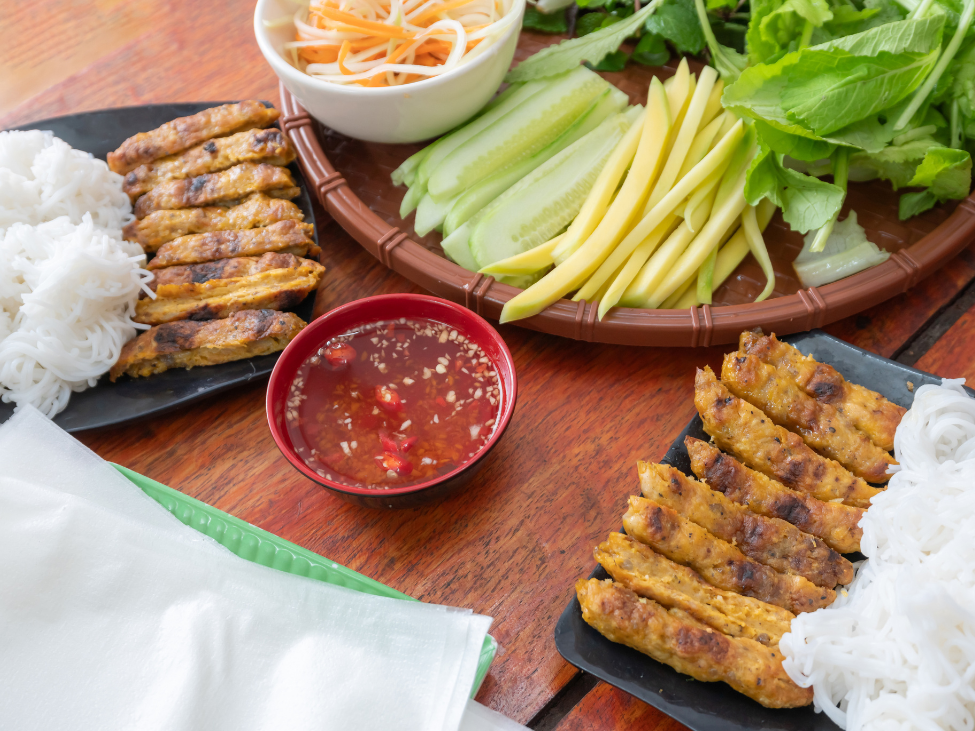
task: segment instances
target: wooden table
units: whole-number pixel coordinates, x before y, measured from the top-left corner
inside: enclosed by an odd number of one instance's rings
[[[691,415],[694,366],[719,366],[722,350],[636,349],[571,342],[506,326],[499,329],[513,352],[521,383],[518,407],[509,430],[469,493],[423,509],[383,513],[349,506],[295,473],[275,449],[265,421],[263,385],[254,385],[145,423],[81,435],[81,440],[100,454],[421,599],[467,607],[496,618],[492,631],[502,647],[479,696],[480,701],[534,728],[658,730],[681,726],[648,706],[578,673],[558,657],[552,637],[555,622],[571,595],[574,581],[592,571],[592,546],[618,523],[628,495],[636,493],[635,460],[660,458]],[[0,59],[0,128],[82,110],[146,103],[254,98],[278,101],[277,81],[259,53],[251,29],[252,2],[169,0],[59,0],[42,4],[12,3],[5,14]],[[851,343],[947,376],[975,376],[975,313],[967,311],[975,297],[975,248],[970,248],[907,294],[826,329]],[[327,276],[321,297],[329,307],[372,294],[416,290],[410,283],[385,269],[318,211]]]

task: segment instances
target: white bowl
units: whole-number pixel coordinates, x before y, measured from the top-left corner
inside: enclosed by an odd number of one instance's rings
[[[521,1],[511,10],[519,16],[488,49],[468,63],[440,76],[395,87],[370,88],[336,84],[313,78],[292,66],[284,57],[284,44],[296,36],[293,24],[270,29],[262,22],[293,15],[295,6],[291,0],[258,0],[254,18],[255,33],[261,52],[284,85],[310,114],[323,124],[353,138],[382,143],[405,143],[421,141],[441,134],[468,120],[488,102],[498,89],[511,63],[519,35],[524,5]]]

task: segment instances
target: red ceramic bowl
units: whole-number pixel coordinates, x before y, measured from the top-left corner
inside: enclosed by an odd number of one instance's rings
[[[266,406],[269,425],[274,441],[285,457],[299,472],[348,501],[365,507],[380,508],[410,507],[442,497],[467,485],[484,464],[488,455],[506,430],[514,410],[517,392],[516,373],[510,351],[496,330],[483,319],[466,308],[443,299],[418,294],[395,294],[370,297],[340,306],[309,324],[285,349],[275,365],[268,384]],[[285,426],[284,407],[294,377],[302,363],[330,339],[356,326],[400,317],[443,323],[462,332],[477,343],[492,362],[499,377],[501,393],[497,426],[491,439],[469,460],[454,470],[427,482],[386,489],[354,487],[323,478],[308,466],[296,453]]]

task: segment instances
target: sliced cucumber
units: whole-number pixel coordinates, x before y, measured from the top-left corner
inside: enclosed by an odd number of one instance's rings
[[[439,202],[426,193],[418,204],[414,228],[418,235],[423,236],[435,229],[441,229],[448,213],[461,196]]]
[[[411,187],[420,164],[429,151],[429,146],[427,146],[412,155],[403,162],[391,175],[392,183],[398,186],[404,184]]]
[[[607,159],[630,125],[630,115],[624,112],[605,120],[600,126],[553,157],[504,193],[466,224],[472,228],[469,245],[479,268],[526,251],[551,239],[567,226],[578,213],[586,196]]]
[[[613,87],[607,89],[594,100],[587,111],[576,120],[551,143],[534,155],[492,175],[476,184],[469,190],[463,193],[449,210],[444,222],[444,232],[448,235],[512,185],[556,154],[594,129],[606,119],[625,108],[628,103],[628,95]]]
[[[401,203],[399,212],[400,218],[404,219],[415,209],[425,193],[425,186],[415,184],[408,189]]]
[[[495,124],[487,125],[456,148],[439,163],[427,181],[428,192],[437,199],[448,199],[464,191],[480,180],[497,171],[533,155],[551,142],[587,109],[595,97],[609,85],[596,74],[581,65],[570,72],[547,80],[543,89],[506,115]],[[489,113],[469,126],[473,126],[493,115]],[[421,172],[432,159],[432,153],[421,166]],[[510,99],[519,97],[517,91]]]
[[[453,261],[469,271],[476,272],[479,268],[473,256],[469,247],[470,233],[470,226],[467,223],[459,228],[443,240],[441,244],[444,253]]]
[[[520,86],[491,109],[461,127],[442,137],[428,147],[429,151],[418,167],[415,184],[421,184],[425,187],[428,180],[443,160],[458,147],[485,129],[494,124],[546,87],[546,81],[535,81]]]
[[[505,101],[520,88],[524,84],[516,83],[508,86],[505,90],[498,94],[491,100],[476,114],[474,118],[477,118],[490,111]]]

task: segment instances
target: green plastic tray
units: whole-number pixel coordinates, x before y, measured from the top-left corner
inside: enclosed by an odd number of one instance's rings
[[[241,558],[291,574],[307,577],[360,592],[383,597],[417,601],[409,596],[270,533],[120,465],[112,464],[119,472],[186,525],[212,538]],[[497,642],[487,634],[481,652],[471,697],[475,695],[486,676],[497,650]]]

